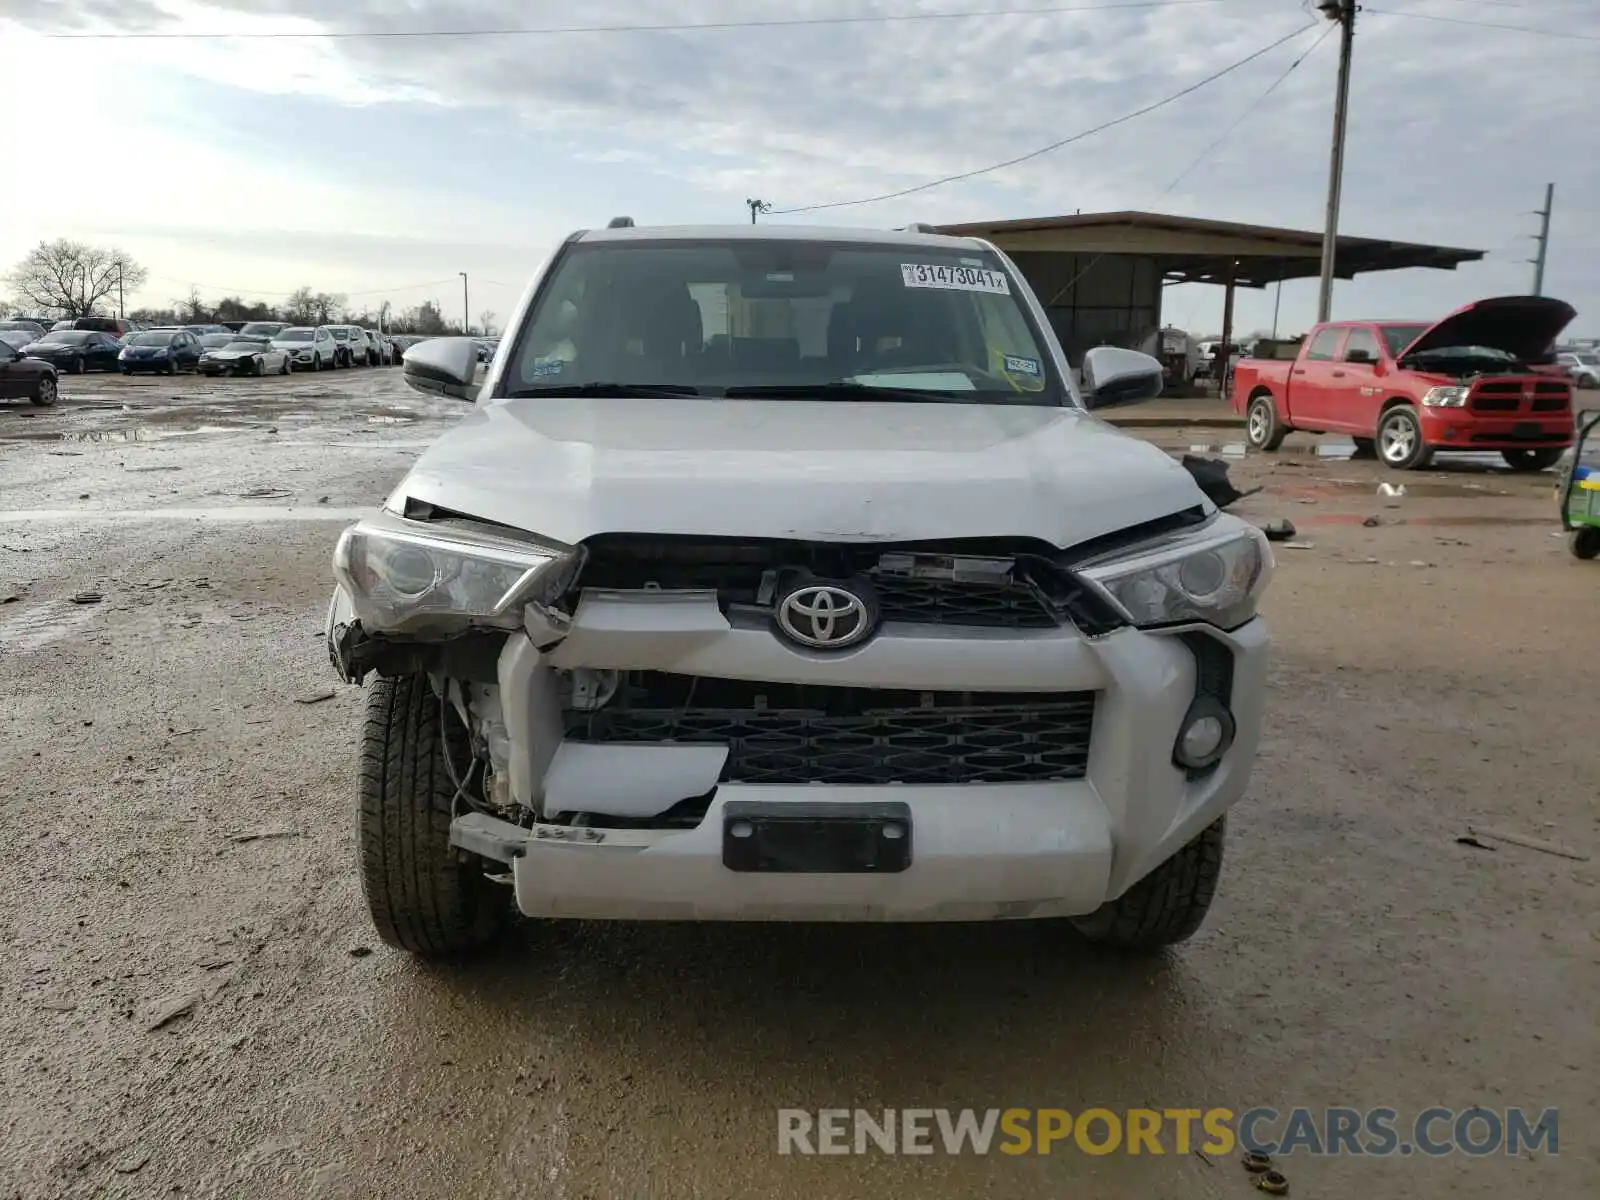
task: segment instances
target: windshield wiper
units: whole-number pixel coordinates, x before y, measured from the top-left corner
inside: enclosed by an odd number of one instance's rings
[[[728,387],[725,392],[727,398],[768,398],[897,400],[934,403],[971,403],[980,402],[975,391],[948,391],[899,387],[882,387],[849,380],[838,380],[824,383],[803,383]]]
[[[627,384],[616,382],[587,382],[567,384],[554,383],[519,389],[507,393],[508,398],[526,398],[544,396],[606,397],[667,397],[696,396],[701,394],[697,388],[686,385],[660,384]]]

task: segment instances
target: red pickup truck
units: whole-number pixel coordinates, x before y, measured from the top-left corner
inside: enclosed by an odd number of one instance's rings
[[[1417,322],[1346,321],[1321,324],[1310,330],[1293,362],[1245,358],[1235,368],[1231,405],[1246,418],[1248,443],[1259,450],[1275,450],[1291,430],[1343,433],[1353,438],[1360,453],[1376,451],[1386,465],[1403,471],[1425,467],[1439,451],[1498,451],[1513,470],[1542,470],[1556,463],[1574,440],[1571,382],[1554,362],[1552,344],[1577,314],[1567,303],[1544,297],[1513,296],[1485,299],[1463,307],[1432,326]]]

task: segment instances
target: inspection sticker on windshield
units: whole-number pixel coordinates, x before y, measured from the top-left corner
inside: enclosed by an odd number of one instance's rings
[[[566,364],[560,358],[552,357],[535,358],[532,369],[533,378],[546,378],[561,375]]]
[[[1042,374],[1042,365],[1039,360],[1030,357],[1011,355],[1005,355],[1003,362],[1004,371],[1009,374],[1017,374],[1037,378]]]
[[[973,291],[1009,295],[1009,280],[1003,273],[978,267],[920,264],[901,264],[903,285],[907,287]]]

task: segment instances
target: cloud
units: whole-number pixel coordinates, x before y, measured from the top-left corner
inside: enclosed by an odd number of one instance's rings
[[[782,209],[884,193],[1007,158],[1113,118],[1191,84],[1316,18],[1282,0],[1220,0],[1142,8],[865,24],[663,33],[215,42],[150,41],[53,43],[268,93],[318,96],[342,105],[422,104],[442,111],[493,111],[565,154],[547,173],[556,188],[569,162],[633,171],[643,195],[652,179],[694,189],[730,220],[746,196],[762,196]],[[1591,44],[1363,12],[1358,24],[1343,227],[1352,232],[1508,250],[1528,231],[1546,179],[1557,178],[1559,257],[1550,274],[1580,307],[1600,308],[1599,160],[1578,150],[1600,94]],[[1180,176],[1315,38],[1314,31],[1159,111],[1006,171],[890,202],[799,218],[870,225],[1137,207],[1315,228],[1321,220],[1337,37],[1330,37],[1233,133]],[[619,0],[599,10],[517,0],[435,2],[375,0],[0,0],[0,16],[37,30],[384,31],[685,23],[1048,6],[1050,0],[794,0],[780,8],[747,0]],[[1411,12],[1590,29],[1584,10],[1482,9],[1445,0],[1410,0]],[[481,182],[487,202],[510,205],[489,171]],[[1514,287],[1515,272],[1496,266],[1501,287]]]

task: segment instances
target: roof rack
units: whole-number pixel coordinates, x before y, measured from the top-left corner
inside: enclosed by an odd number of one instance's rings
[[[940,231],[934,226],[925,222],[914,222],[903,228],[902,231],[935,234]]]
[[[628,216],[619,216],[611,219],[607,227],[612,229],[621,228],[630,228],[635,226],[634,219]]]

